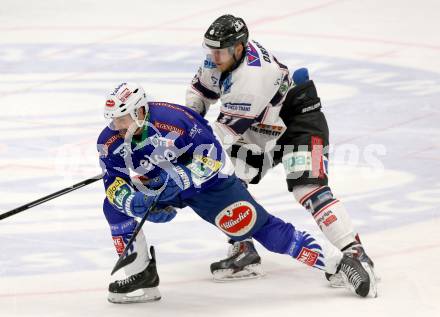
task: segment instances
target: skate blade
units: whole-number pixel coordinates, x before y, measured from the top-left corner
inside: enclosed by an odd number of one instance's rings
[[[341,273],[336,273],[338,274],[332,274],[334,275],[330,276],[329,281],[330,286],[334,288],[344,288],[346,287],[346,283]]]
[[[341,273],[336,273],[338,274],[333,274],[329,279],[329,283],[331,287],[336,288],[346,288],[345,280],[343,278]],[[374,276],[375,284],[381,282],[381,279],[371,267],[369,266],[370,271],[366,271],[368,272],[370,276]]]
[[[142,303],[154,301],[157,301],[161,299],[161,295],[157,286],[152,288],[146,288],[140,289],[130,293],[115,293],[109,292],[107,300],[111,303],[119,304]]]
[[[262,268],[262,264],[255,264],[249,265],[244,267],[241,271],[234,273],[232,269],[217,270],[213,272],[213,278],[215,282],[227,282],[244,280],[251,279],[262,278],[265,274]]]

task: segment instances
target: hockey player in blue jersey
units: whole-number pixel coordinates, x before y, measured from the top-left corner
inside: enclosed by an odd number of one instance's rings
[[[350,254],[344,254],[327,241],[314,238],[310,233],[298,230],[292,225],[268,213],[249,193],[241,181],[235,176],[233,167],[208,123],[202,116],[188,108],[165,102],[149,102],[142,87],[136,84],[121,83],[107,98],[104,113],[111,122],[101,133],[97,141],[101,166],[104,172],[104,183],[106,195],[103,206],[105,216],[109,224],[117,253],[121,254],[137,223],[137,218],[142,217],[147,213],[147,220],[154,222],[169,222],[176,216],[176,208],[190,207],[204,220],[215,226],[236,242],[252,237],[270,251],[290,256],[308,265],[332,274],[339,271],[344,276],[347,287],[362,297],[376,295],[374,279],[370,279],[372,272]],[[151,246],[149,257],[145,236],[141,230],[128,254],[137,253],[136,260],[124,267],[127,278],[110,283],[108,301],[115,303],[143,302],[160,299],[154,250]]]

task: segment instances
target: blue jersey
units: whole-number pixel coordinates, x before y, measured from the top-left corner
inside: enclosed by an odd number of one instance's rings
[[[123,138],[117,130],[113,129],[111,124],[102,131],[97,142],[101,166],[104,172],[104,184],[107,198],[111,204],[119,210],[124,211],[127,198],[137,190],[131,176],[144,176],[150,179],[158,175],[162,169],[166,169],[172,164],[185,165],[191,172],[192,181],[190,186],[184,186],[179,194],[181,199],[189,198],[196,194],[204,191],[226,178],[233,173],[233,167],[215,136],[207,121],[197,113],[180,105],[163,102],[148,102],[149,109],[144,127],[140,136],[132,136],[131,140]]]

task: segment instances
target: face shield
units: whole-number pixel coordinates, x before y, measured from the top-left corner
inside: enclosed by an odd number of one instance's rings
[[[229,47],[227,48],[216,49],[212,48],[208,48],[208,51],[211,56],[214,63],[218,65],[224,64],[229,62],[233,57],[234,51],[234,47]]]
[[[230,63],[231,60],[233,60],[234,54],[234,47],[233,45],[229,47],[219,48],[214,47],[216,46],[220,46],[220,43],[215,41],[211,41],[211,40],[205,38],[203,44],[203,46],[206,50],[209,55],[211,55],[212,61],[217,65],[221,65],[225,64]]]

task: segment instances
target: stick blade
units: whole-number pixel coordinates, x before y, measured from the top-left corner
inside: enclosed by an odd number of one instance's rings
[[[111,273],[111,275],[112,275],[120,269],[132,263],[136,260],[137,256],[137,252],[135,252],[125,257],[120,257],[116,263]]]

